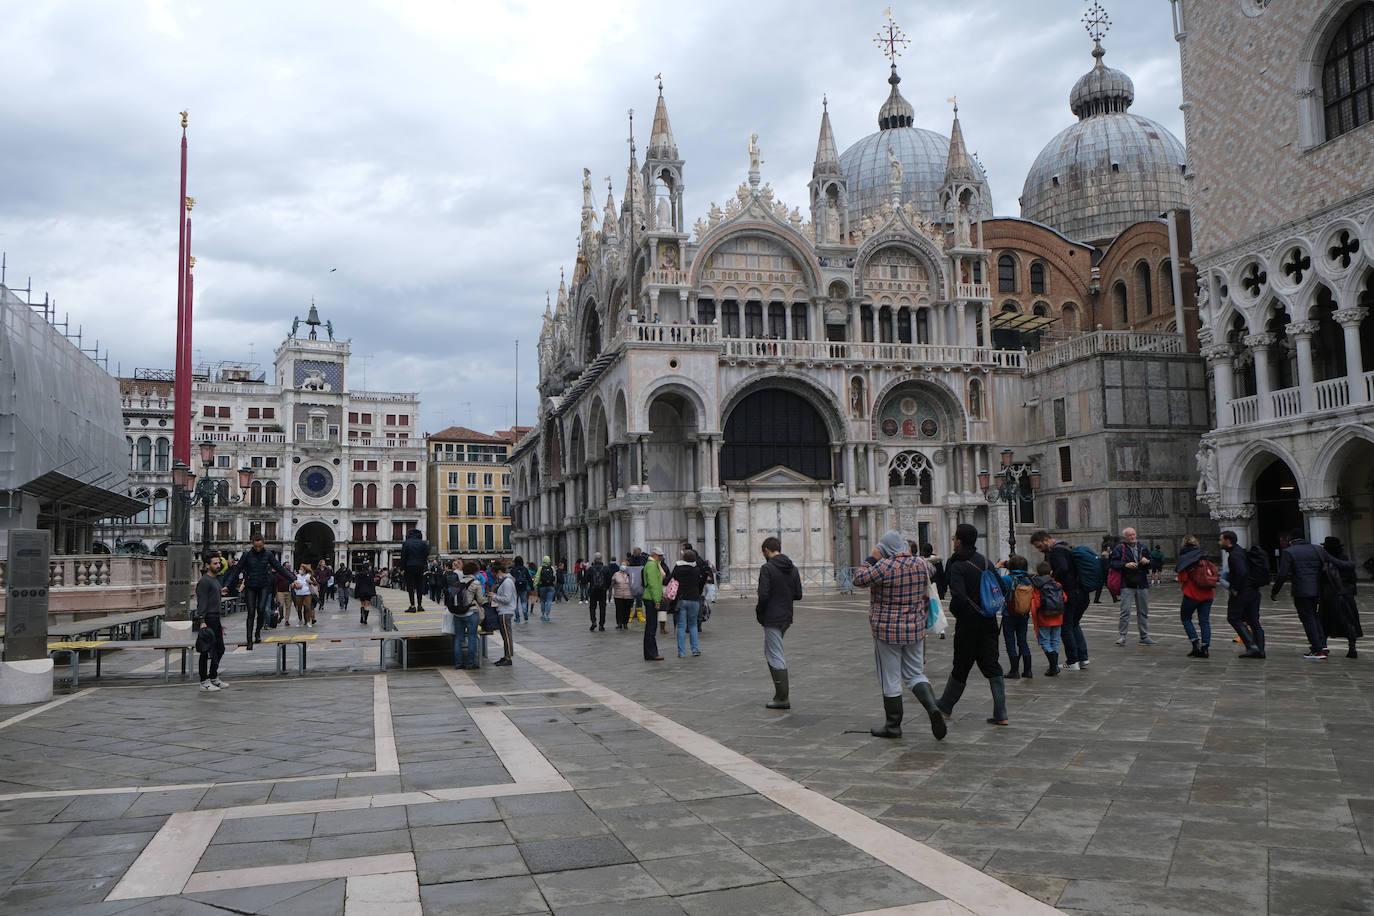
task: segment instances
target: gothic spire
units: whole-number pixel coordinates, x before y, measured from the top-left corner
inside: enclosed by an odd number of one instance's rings
[[[646,152],[646,158],[673,161],[679,158],[677,148],[673,137],[660,81],[658,86],[659,90],[653,121],[650,140]]]
[[[944,180],[946,185],[962,182],[976,183],[978,179],[970,162],[957,113],[957,101],[954,106],[954,111],[952,128]]]
[[[821,121],[817,150],[813,170],[813,177],[838,174],[841,172],[839,157],[828,113],[828,105],[823,98],[823,113]]]

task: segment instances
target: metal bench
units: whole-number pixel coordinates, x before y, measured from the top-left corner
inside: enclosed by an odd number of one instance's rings
[[[102,657],[104,652],[143,649],[161,649],[164,653],[164,682],[170,681],[170,660],[172,652],[180,652],[181,677],[186,678],[188,670],[188,655],[194,648],[194,644],[160,640],[72,640],[49,643],[47,649],[54,660],[65,656],[72,670],[72,688],[79,687],[79,674],[80,656],[82,652],[89,652],[95,663],[95,677],[100,678],[102,671]]]

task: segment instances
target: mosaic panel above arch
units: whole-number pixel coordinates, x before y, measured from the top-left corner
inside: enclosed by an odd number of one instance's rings
[[[929,387],[918,383],[901,384],[887,394],[875,414],[875,427],[879,443],[890,443],[900,446],[917,446],[921,443],[943,442],[959,439],[962,431],[960,418],[948,405],[948,399]]]
[[[710,252],[701,275],[701,281],[719,289],[730,283],[755,283],[777,285],[804,290],[809,288],[809,275],[792,248],[779,240],[760,235],[749,234],[731,237],[723,241]]]
[[[864,264],[863,275],[864,292],[874,299],[904,293],[916,295],[929,295],[931,291],[930,275],[925,261],[909,250],[896,246],[890,246],[880,250]]]

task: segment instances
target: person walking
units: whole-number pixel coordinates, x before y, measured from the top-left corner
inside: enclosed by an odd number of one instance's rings
[[[557,588],[557,574],[552,565],[550,557],[546,555],[542,559],[537,578],[537,587],[540,604],[541,621],[550,622],[550,616],[555,592]]]
[[[662,661],[663,657],[659,652],[654,623],[659,615],[657,608],[662,603],[664,578],[661,552],[656,548],[650,551],[649,561],[643,568],[643,590],[642,599],[644,606],[646,619],[643,640],[643,653],[645,661]]]
[[[1058,663],[1063,617],[1066,606],[1066,597],[1062,585],[1053,577],[1051,564],[1043,560],[1037,566],[1037,573],[1032,582],[1038,590],[1033,610],[1033,616],[1037,639],[1047,659],[1046,677],[1057,677],[1062,671]]]
[[[1203,555],[1198,539],[1192,536],[1187,536],[1182,540],[1180,554],[1176,565],[1177,581],[1181,584],[1182,594],[1180,617],[1186,634],[1192,645],[1188,658],[1208,658],[1211,637],[1210,614],[1219,577],[1219,569]],[[1193,618],[1196,613],[1200,634],[1194,626]]]
[[[1033,674],[1028,638],[1028,634],[1036,587],[1029,573],[1027,558],[1014,553],[998,565],[1007,569],[1005,580],[1007,599],[1001,622],[1001,630],[1009,660],[1007,679],[1033,678]],[[1021,663],[1022,670],[1018,668],[1018,658]],[[1018,586],[1024,587],[1022,591],[1017,591]]]
[[[1293,601],[1309,644],[1309,651],[1303,658],[1310,660],[1325,660],[1329,653],[1318,610],[1323,562],[1329,562],[1341,571],[1354,571],[1354,562],[1333,556],[1308,542],[1301,529],[1294,529],[1287,546],[1282,549],[1277,573],[1271,591],[1271,600],[1276,600],[1284,584],[1291,581]]]
[[[495,666],[511,666],[513,662],[513,631],[512,624],[516,606],[515,585],[507,571],[503,560],[498,559],[492,561],[489,568],[495,586],[491,596],[491,603],[497,613],[500,630],[504,645],[504,657],[496,662]]]
[[[255,642],[261,642],[263,628],[270,603],[268,597],[274,586],[273,573],[278,573],[289,578],[295,578],[293,574],[281,564],[276,555],[266,549],[264,539],[259,536],[252,539],[250,549],[242,554],[236,563],[222,574],[222,584],[231,594],[240,575],[245,583],[241,593],[246,613],[246,649],[251,650]],[[216,555],[212,569],[224,562]],[[284,613],[284,617],[289,617],[289,607]]]
[[[598,608],[600,630],[604,631],[607,606],[607,598],[614,570],[605,564],[600,553],[595,553],[587,571],[590,625],[590,631],[596,631],[598,627]]]
[[[1240,637],[1246,651],[1238,657],[1250,659],[1265,659],[1265,635],[1260,623],[1260,588],[1269,582],[1267,559],[1261,556],[1262,566],[1252,563],[1249,553],[1238,544],[1238,536],[1233,530],[1223,530],[1217,540],[1226,561],[1226,577],[1228,597],[1227,610],[1227,621]]]
[[[993,713],[987,723],[1002,726],[1009,725],[1003,672],[999,662],[997,641],[998,627],[996,615],[985,615],[981,583],[983,571],[993,569],[987,559],[976,551],[977,530],[972,524],[962,523],[957,526],[953,540],[953,552],[947,567],[950,583],[950,612],[956,623],[952,669],[937,708],[946,716],[952,717],[955,706],[966,688],[967,676],[975,664],[989,683],[993,702]]]
[[[873,737],[901,738],[904,688],[909,687],[928,714],[933,736],[940,741],[946,736],[947,728],[935,698],[933,688],[924,672],[924,641],[931,589],[930,563],[910,553],[908,542],[896,530],[889,530],[879,540],[864,565],[854,570],[853,585],[870,589],[869,625],[873,640],[875,665],[883,702],[885,721],[883,726],[869,729]]]
[[[700,656],[698,624],[703,583],[695,552],[690,549],[683,549],[681,558],[673,567],[669,579],[676,582],[675,611],[678,657],[685,658],[688,642],[693,656]]]
[[[1063,670],[1078,671],[1087,667],[1089,663],[1089,653],[1081,623],[1089,603],[1089,593],[1080,583],[1070,544],[1057,539],[1044,530],[1038,530],[1031,535],[1032,546],[1041,551],[1052,570],[1051,574],[1064,590],[1066,603],[1061,630],[1065,659]]]
[[[297,615],[298,624],[303,627],[313,627],[313,609],[311,604],[312,592],[314,585],[312,580],[313,572],[307,563],[301,563],[298,567],[292,590],[293,594],[293,600]]]
[[[406,612],[415,613],[423,610],[424,588],[424,573],[429,561],[429,546],[419,529],[412,529],[407,535],[401,548],[404,583],[408,596],[409,605]]]
[[[347,612],[351,596],[354,577],[351,571],[346,564],[342,564],[334,571],[334,579],[337,596],[338,605],[341,611]]]
[[[1156,585],[1162,584],[1164,571],[1165,557],[1162,549],[1159,544],[1154,544],[1151,548],[1149,556],[1151,561],[1151,582]]]
[[[219,664],[225,652],[224,633],[221,621],[221,596],[226,589],[212,572],[208,559],[203,563],[202,574],[196,585],[196,612],[197,646],[199,657],[200,689],[205,692],[216,692],[229,686],[218,678]]]
[[[612,577],[611,590],[611,597],[615,606],[616,630],[627,630],[634,599],[628,565],[623,563],[616,567],[613,558],[612,565],[615,569]]]
[[[1115,644],[1119,647],[1126,645],[1132,608],[1135,608],[1140,646],[1158,645],[1148,633],[1148,598],[1153,560],[1143,544],[1139,544],[1136,529],[1128,527],[1122,531],[1122,541],[1112,550],[1110,567],[1120,571],[1122,579],[1118,628],[1118,637]]]
[[[478,566],[476,561],[453,559],[443,577],[444,601],[447,609],[454,619],[454,637],[453,648],[455,667],[459,669],[479,669],[481,665],[481,650],[478,629],[479,620],[484,602],[481,586],[476,577]]]
[[[1358,658],[1356,640],[1364,636],[1355,599],[1357,587],[1357,576],[1353,563],[1350,568],[1339,567],[1342,586],[1340,602],[1322,600],[1319,610],[1322,625],[1327,637],[1346,638],[1348,645],[1347,658]],[[1329,536],[1324,539],[1322,547],[1333,560],[1347,560],[1342,543],[1337,536]]]
[[[764,539],[761,546],[764,561],[759,572],[757,590],[756,619],[764,630],[764,655],[774,687],[774,697],[764,705],[770,709],[790,709],[789,673],[783,649],[783,638],[793,622],[795,602],[803,599],[803,589],[798,569],[782,551],[779,538],[771,536]]]
[[[514,579],[517,593],[517,610],[514,621],[528,621],[529,611],[529,602],[534,585],[534,580],[522,556],[516,556],[511,572],[512,578]]]
[[[371,603],[377,598],[377,582],[376,575],[370,563],[364,562],[354,575],[354,596],[359,600],[360,608],[360,625],[367,626]]]

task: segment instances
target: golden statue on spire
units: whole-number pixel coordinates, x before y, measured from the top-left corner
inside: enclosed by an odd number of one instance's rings
[[[188,110],[183,110],[179,112],[181,119],[181,125],[185,130],[188,126]]]
[[[910,43],[905,34],[894,21],[890,7],[883,11],[887,19],[887,24],[879,30],[873,40],[880,48],[883,54],[894,68],[896,60]]]

